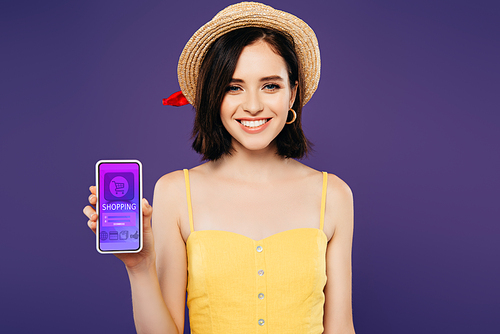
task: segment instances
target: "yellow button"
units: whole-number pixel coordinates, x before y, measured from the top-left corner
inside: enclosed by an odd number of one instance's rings
[[[263,276],[264,274],[264,270],[259,270],[258,273],[259,276]]]
[[[259,319],[258,322],[259,325],[262,326],[263,326],[265,322],[264,319]]]
[[[264,294],[263,293],[259,293],[258,296],[259,299],[262,300],[264,299]]]

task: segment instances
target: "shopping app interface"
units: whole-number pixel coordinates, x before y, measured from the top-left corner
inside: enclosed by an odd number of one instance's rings
[[[135,163],[102,163],[99,167],[99,183],[101,187],[99,190],[100,202],[99,206],[100,212],[99,220],[100,224],[100,249],[105,251],[120,250],[134,250],[139,248],[139,207],[140,203],[139,198],[139,166]]]

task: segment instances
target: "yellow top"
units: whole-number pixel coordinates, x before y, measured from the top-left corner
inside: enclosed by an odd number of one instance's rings
[[[325,205],[326,199],[327,173],[323,171],[323,184],[321,206],[320,228],[301,228],[284,231],[257,241],[237,233],[214,230],[206,230],[194,231],[188,170],[184,169],[191,233],[186,242],[188,262],[188,306],[192,334],[241,333],[323,333],[324,287],[326,283],[326,256],[327,238],[323,231]]]

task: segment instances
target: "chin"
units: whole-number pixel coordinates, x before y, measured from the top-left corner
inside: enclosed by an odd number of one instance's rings
[[[238,149],[242,149],[255,152],[270,150],[276,150],[276,148],[272,141],[238,141],[239,145]]]

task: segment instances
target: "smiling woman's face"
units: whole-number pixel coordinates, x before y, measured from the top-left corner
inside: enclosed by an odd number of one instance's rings
[[[221,119],[224,126],[233,138],[233,146],[236,150],[243,149],[255,151],[270,148],[276,150],[272,142],[285,126],[289,110],[292,106],[295,99],[297,85],[291,90],[288,74],[287,66],[283,58],[275,53],[268,44],[262,41],[258,41],[243,48],[237,63],[231,82],[227,88],[221,107]]]

